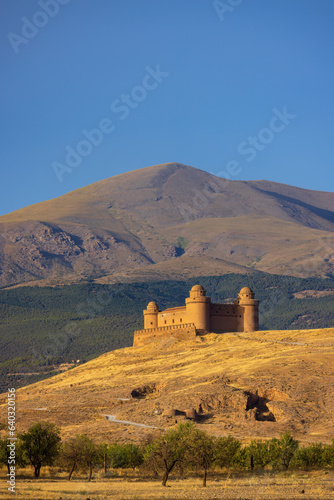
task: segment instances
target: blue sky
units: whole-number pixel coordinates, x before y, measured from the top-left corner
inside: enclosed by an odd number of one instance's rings
[[[0,214],[55,197],[91,183],[128,171],[156,164],[175,161],[237,180],[266,179],[312,189],[332,191],[334,176],[332,150],[334,125],[333,66],[334,40],[334,1],[328,0],[152,0],[1,0],[0,59],[1,69],[0,92],[2,113],[1,140],[1,183]]]

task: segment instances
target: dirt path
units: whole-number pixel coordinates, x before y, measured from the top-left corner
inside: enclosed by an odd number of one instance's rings
[[[104,415],[108,421],[116,423],[132,425],[141,427],[158,429],[161,427],[152,426],[128,421],[116,420],[116,416],[114,415]]]

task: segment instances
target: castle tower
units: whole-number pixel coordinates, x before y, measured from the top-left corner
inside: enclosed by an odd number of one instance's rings
[[[158,328],[158,318],[159,308],[156,302],[153,301],[148,304],[147,309],[143,311],[144,319],[144,329]]]
[[[254,298],[254,293],[251,288],[245,287],[241,289],[238,295],[238,299],[234,303],[238,305],[239,311],[238,331],[248,332],[259,331],[259,301]]]
[[[194,323],[197,330],[210,332],[210,305],[211,301],[210,297],[206,297],[206,292],[203,287],[199,285],[194,285],[191,290],[189,298],[186,298],[186,314],[190,321]]]

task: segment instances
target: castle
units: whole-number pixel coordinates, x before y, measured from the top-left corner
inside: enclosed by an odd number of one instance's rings
[[[185,301],[185,306],[170,308],[161,312],[156,302],[150,302],[143,312],[144,318],[144,330],[134,331],[134,346],[140,346],[163,337],[175,337],[179,339],[188,340],[207,332],[221,333],[226,332],[253,332],[259,329],[258,311],[259,307],[259,301],[255,299],[253,291],[248,287],[242,288],[233,304],[211,303],[211,298],[206,296],[206,292],[202,286],[196,284],[190,291],[190,295]]]

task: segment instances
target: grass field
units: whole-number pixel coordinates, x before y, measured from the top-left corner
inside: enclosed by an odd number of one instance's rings
[[[69,482],[63,477],[51,476],[48,471],[38,480],[24,476],[18,476],[15,495],[7,491],[7,485],[3,479],[0,483],[0,498],[4,500],[16,498],[27,500],[106,500],[110,498],[117,500],[203,500],[219,499],[230,500],[300,500],[330,500],[334,493],[334,471],[319,471],[279,473],[265,472],[254,474],[226,474],[218,476],[213,474],[208,478],[208,486],[204,489],[199,478],[189,478],[185,479],[171,478],[167,484],[166,488],[162,487],[158,479],[148,481],[146,478],[135,477],[134,473],[122,476],[109,477],[113,474],[108,472],[106,478],[104,474],[97,473],[91,482],[87,482],[84,478],[75,478]],[[2,469],[1,477],[5,476],[5,469]]]
[[[333,329],[264,331],[251,334],[228,333],[223,335],[209,334],[196,341],[181,342],[174,339],[162,339],[142,347],[132,347],[110,352],[76,368],[16,391],[17,411],[17,428],[21,433],[39,420],[49,420],[61,428],[62,439],[67,439],[79,433],[86,433],[97,442],[143,442],[152,429],[108,421],[105,415],[116,415],[116,420],[133,422],[163,429],[176,425],[175,419],[168,416],[168,410],[175,409],[181,411],[194,407],[201,418],[195,424],[213,435],[225,436],[230,434],[247,442],[252,439],[277,437],[284,432],[289,432],[302,443],[320,442],[331,443],[334,429],[333,424],[334,399],[333,392],[334,371],[333,360]],[[5,420],[7,408],[6,394],[0,394],[0,420]],[[256,418],[256,409],[265,417],[268,411],[274,415],[276,421]],[[248,403],[256,394],[259,398],[258,406],[251,409]],[[133,391],[144,391],[144,397],[137,397]],[[145,393],[145,387],[152,389]],[[180,422],[184,416],[178,416]]]

